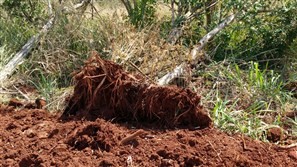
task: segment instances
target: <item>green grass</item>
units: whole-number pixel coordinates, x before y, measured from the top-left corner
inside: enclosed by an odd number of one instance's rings
[[[5,45],[1,46],[0,47],[0,61],[1,59],[0,64],[0,70],[7,64],[12,57],[12,54],[10,54],[11,52],[7,46]]]
[[[228,106],[229,101],[227,100],[225,101],[219,98],[218,98],[214,105],[214,107],[211,114],[214,120],[214,124],[221,129],[222,129],[228,132],[237,133],[237,132],[245,134],[257,139],[262,139],[263,136],[265,132],[262,128],[266,126],[266,123],[261,120],[257,115],[256,109],[252,112],[246,112],[242,110],[236,110],[233,108],[235,104],[231,105],[233,106]]]
[[[37,72],[35,72],[35,77],[32,78],[36,78],[34,80],[30,80],[30,82],[34,85],[37,90],[39,94],[43,99],[44,97],[46,101],[52,101],[54,93],[57,88],[57,83],[56,78],[50,75],[47,75],[40,70],[37,70]]]
[[[208,80],[212,80],[206,86],[210,87],[211,90],[208,89],[202,92],[203,100],[204,104],[207,104],[210,114],[213,119],[215,126],[229,133],[237,133],[237,132],[245,134],[256,139],[266,140],[267,130],[272,127],[284,127],[285,122],[289,122],[291,129],[288,133],[293,136],[296,135],[296,129],[294,127],[297,121],[284,116],[288,109],[285,105],[290,104],[297,106],[291,93],[283,89],[283,83],[279,74],[276,73],[272,70],[265,69],[261,70],[259,67],[258,63],[250,62],[246,68],[242,69],[236,64],[229,64],[225,63],[214,63],[206,68],[205,70],[199,72]]]

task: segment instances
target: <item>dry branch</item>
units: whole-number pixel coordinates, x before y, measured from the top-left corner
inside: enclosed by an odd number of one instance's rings
[[[191,64],[196,64],[198,60],[197,59],[198,56],[201,52],[204,47],[209,41],[212,38],[223,29],[228,25],[234,20],[236,15],[234,14],[228,16],[223,22],[218,25],[218,26],[208,33],[201,39],[200,40],[198,45],[192,49],[191,54]],[[164,76],[158,80],[158,85],[165,85],[171,82],[173,79],[178,78],[186,74],[184,73],[188,71],[187,68],[190,65],[186,63],[182,63],[182,64],[176,67],[173,71],[168,73]]]
[[[130,141],[134,140],[135,138],[143,134],[144,133],[146,133],[141,129],[137,131],[132,134],[127,136],[120,141],[120,145],[124,145]]]
[[[12,74],[17,67],[18,65],[22,64],[23,60],[27,57],[28,54],[39,40],[40,40],[40,36],[48,32],[48,31],[53,25],[55,17],[53,15],[49,20],[46,25],[44,25],[41,31],[37,34],[30,38],[28,41],[21,49],[3,68],[0,72],[0,81],[2,82],[8,78],[8,76]]]
[[[41,36],[45,34],[49,31],[50,28],[52,28],[55,18],[55,15],[53,15],[52,6],[50,0],[48,0],[49,15],[52,17],[48,20],[48,21],[43,27],[40,32],[35,35],[28,40],[27,42],[21,49],[3,68],[0,72],[0,81],[2,82],[7,79],[9,75],[10,75],[14,72],[18,65],[22,64],[24,60],[28,55],[28,54],[32,49],[35,45],[35,44],[39,42]],[[77,9],[85,7],[89,4],[91,0],[83,0],[81,3],[74,5],[74,9]]]
[[[233,14],[229,16],[221,23],[215,28],[208,33],[201,39],[200,38],[199,44],[198,46],[194,48],[191,52],[192,56],[191,54],[192,57],[191,57],[193,61],[195,61],[199,52],[200,52],[209,41],[212,38],[223,29],[232,22],[235,18],[235,14]]]
[[[91,0],[84,0],[79,3],[74,5],[73,5],[72,9],[76,10],[81,9],[87,9],[85,8],[89,5],[87,4],[90,4]],[[64,14],[69,14],[74,12],[70,9],[72,8],[66,7],[64,7],[63,10],[62,10]]]

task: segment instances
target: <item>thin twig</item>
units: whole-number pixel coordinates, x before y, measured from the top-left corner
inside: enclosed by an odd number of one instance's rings
[[[254,151],[253,150],[247,147],[245,142],[244,137],[242,134],[241,137],[243,144],[243,148],[246,152],[246,150],[250,151]]]
[[[89,76],[84,76],[83,79],[90,78],[88,79],[96,78],[104,76],[106,76],[106,74],[99,74],[101,75]]]
[[[297,147],[297,143],[293,143],[293,144],[281,146],[277,146],[281,149],[290,149],[296,147]]]
[[[219,154],[210,141],[207,142],[211,145],[212,148],[216,153],[218,157],[221,162],[223,161],[220,156]]]
[[[145,73],[141,71],[135,64],[130,61],[127,62],[139,72],[149,81],[152,83],[153,83],[153,80],[150,78],[145,74],[143,74]]]
[[[30,98],[19,89],[15,86],[13,84],[13,86],[24,98],[28,101],[30,101]]]

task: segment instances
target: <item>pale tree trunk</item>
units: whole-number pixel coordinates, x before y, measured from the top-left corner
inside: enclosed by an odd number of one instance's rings
[[[236,15],[234,14],[233,14],[229,16],[221,23],[215,28],[208,33],[201,39],[200,40],[197,46],[192,49],[191,54],[191,61],[187,63],[185,62],[176,67],[173,71],[168,73],[164,76],[158,80],[157,84],[160,85],[165,85],[169,83],[173,80],[180,77],[185,75],[189,70],[189,66],[192,64],[196,64],[198,60],[198,57],[202,51],[202,50],[209,41],[212,38],[223,29],[228,25],[234,20]]]
[[[177,16],[175,16],[174,2],[176,1],[172,0],[171,3],[171,14],[172,12],[171,30],[166,41],[171,44],[176,44],[177,42],[183,34],[183,33],[185,26],[185,25],[189,24],[198,16],[203,13],[205,13],[205,27],[207,27],[211,24],[211,20],[212,12],[213,8],[215,7],[218,2],[219,1],[206,0],[204,8],[200,8],[197,6],[193,7],[190,11],[189,8],[183,8],[181,1],[179,1],[178,6]],[[182,15],[183,19],[183,23],[182,23],[179,25],[174,25],[174,22],[176,18],[180,18]]]
[[[3,83],[15,70],[18,66],[19,65],[23,63],[25,58],[27,57],[30,52],[39,41],[42,35],[45,35],[52,27],[54,23],[55,17],[53,14],[51,2],[52,1],[48,0],[48,3],[49,13],[51,17],[48,21],[43,27],[40,32],[35,35],[28,40],[27,42],[15,56],[4,66],[0,72],[0,82]],[[81,3],[74,5],[74,9],[83,8],[81,7],[86,7],[87,4],[90,3],[91,0],[83,0]]]
[[[8,76],[12,74],[18,66],[18,65],[22,64],[24,60],[28,55],[28,54],[39,40],[40,40],[40,36],[47,33],[48,31],[53,25],[55,18],[54,14],[53,16],[52,8],[50,0],[48,0],[48,7],[49,13],[51,16],[51,17],[48,21],[43,27],[41,31],[37,34],[30,38],[27,42],[15,56],[4,66],[0,72],[0,81],[1,83],[8,78]]]

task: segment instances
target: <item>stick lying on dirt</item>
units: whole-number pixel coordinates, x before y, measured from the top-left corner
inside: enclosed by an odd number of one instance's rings
[[[221,23],[215,28],[204,36],[201,40],[200,38],[199,44],[191,51],[191,65],[193,62],[193,64],[197,63],[197,58],[199,54],[212,37],[213,37],[228,25],[234,20],[236,15],[234,14],[233,14],[229,16]],[[158,80],[158,85],[165,85],[169,83],[174,79],[179,77],[185,74],[184,72],[187,71],[186,69],[189,64],[185,63],[183,63],[177,67],[171,72],[167,74]]]
[[[129,135],[121,140],[120,143],[120,145],[124,145],[128,143],[128,142],[133,140],[138,136],[143,134],[145,132],[143,130],[139,130],[133,133],[134,134]]]

